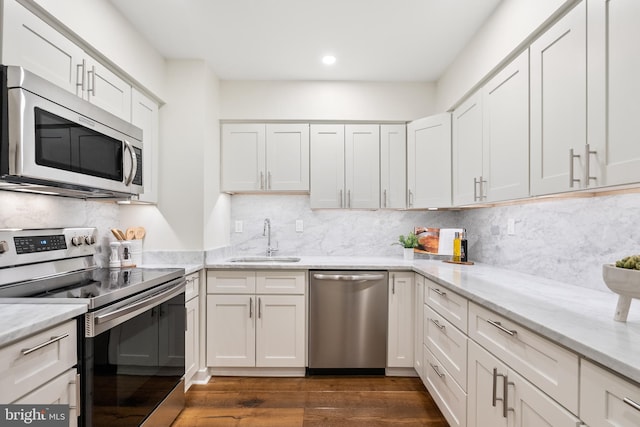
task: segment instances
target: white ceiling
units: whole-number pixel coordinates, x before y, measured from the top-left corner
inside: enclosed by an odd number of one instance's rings
[[[196,58],[206,60],[219,78],[226,80],[350,80],[373,81],[436,81],[469,41],[501,0],[110,0],[165,58]],[[321,63],[322,56],[329,53],[337,57],[337,63],[329,68]]]

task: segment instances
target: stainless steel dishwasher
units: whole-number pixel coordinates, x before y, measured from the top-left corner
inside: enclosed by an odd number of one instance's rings
[[[309,374],[384,374],[387,352],[388,303],[388,273],[384,271],[336,271],[310,270],[309,319]]]

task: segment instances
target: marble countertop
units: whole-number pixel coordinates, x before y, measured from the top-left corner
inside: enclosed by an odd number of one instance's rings
[[[303,257],[300,262],[292,263],[266,262],[243,263],[220,261],[206,264],[206,268],[223,269],[328,269],[367,270],[378,269],[414,271],[476,303],[503,315],[551,340],[640,384],[640,307],[633,303],[626,323],[613,321],[617,300],[617,294],[570,285],[560,282],[480,264],[470,265],[455,265],[436,260],[421,260],[406,261],[401,258],[385,257]]]
[[[192,273],[196,272],[200,270],[204,267],[203,264],[157,264],[142,264],[137,266],[140,268],[183,268],[185,271],[185,275],[188,275]]]
[[[38,304],[6,303],[0,305],[0,336],[0,347],[22,338],[83,314],[87,312],[87,308],[86,304]]]

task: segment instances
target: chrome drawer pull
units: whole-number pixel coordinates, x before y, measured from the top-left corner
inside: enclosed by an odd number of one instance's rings
[[[443,330],[445,329],[445,325],[438,323],[440,322],[436,319],[430,319],[433,324],[440,329]]]
[[[64,334],[56,337],[53,337],[49,340],[45,342],[35,346],[29,349],[25,349],[21,351],[23,356],[25,356],[42,348],[49,345],[59,341],[69,336],[69,332]]]
[[[487,318],[487,322],[501,331],[511,336],[515,336],[518,332],[515,330],[510,330],[501,325],[501,322],[493,321]]]
[[[441,296],[446,296],[446,292],[444,292],[437,288],[433,288],[433,291],[437,294]]]
[[[623,400],[624,403],[628,405],[634,409],[638,411],[640,411],[640,404],[637,403],[631,399],[625,397]]]
[[[429,363],[432,368],[440,378],[444,378],[445,376],[445,374],[441,372],[440,371],[438,366],[433,364]]]

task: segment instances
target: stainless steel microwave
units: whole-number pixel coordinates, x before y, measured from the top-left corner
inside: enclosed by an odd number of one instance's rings
[[[143,192],[142,165],[143,155],[142,130],[63,89],[17,66],[0,66],[0,77],[2,81],[0,92],[0,190],[23,191],[83,198],[127,198],[136,197]]]

